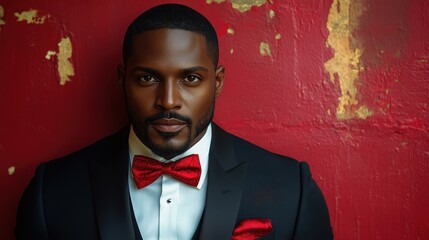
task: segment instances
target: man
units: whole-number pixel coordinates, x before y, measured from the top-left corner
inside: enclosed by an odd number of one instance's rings
[[[126,33],[123,48],[123,65],[118,67],[118,75],[123,87],[127,110],[131,124],[121,131],[71,155],[40,165],[22,198],[18,212],[16,232],[17,239],[257,239],[333,239],[327,209],[323,196],[311,176],[308,165],[283,156],[273,154],[226,132],[212,122],[216,97],[221,93],[224,80],[224,67],[218,65],[218,43],[215,31],[206,18],[190,8],[175,4],[159,5],[145,12],[132,22]]]

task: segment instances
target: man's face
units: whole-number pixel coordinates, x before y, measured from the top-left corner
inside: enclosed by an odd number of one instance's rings
[[[189,31],[174,29],[160,29],[146,32],[136,35],[133,39],[132,53],[126,63],[126,67],[119,66],[118,71],[119,77],[123,84],[129,118],[139,139],[156,154],[165,158],[169,159],[185,151],[201,139],[213,116],[215,99],[221,92],[224,78],[224,67],[215,68],[211,58],[207,55],[206,42],[204,36]]]

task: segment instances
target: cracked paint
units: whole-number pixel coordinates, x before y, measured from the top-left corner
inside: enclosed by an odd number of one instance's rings
[[[269,10],[269,18],[272,19],[275,17],[275,11],[273,10]]]
[[[17,17],[17,21],[20,22],[26,21],[28,25],[29,24],[43,24],[45,21],[49,16],[50,15],[46,15],[38,16],[38,10],[33,9],[29,9],[31,10],[20,12],[22,13],[15,12],[15,16]]]
[[[235,9],[243,13],[250,10],[253,6],[255,6],[259,7],[265,4],[266,2],[266,0],[231,0],[232,6]]]
[[[206,3],[209,4],[213,3],[214,2],[218,4],[219,4],[226,1],[227,0],[206,0]]]
[[[233,35],[235,33],[234,29],[230,28],[228,28],[227,31],[228,34]]]
[[[8,168],[8,173],[10,176],[14,174],[16,169],[15,166],[12,166]]]
[[[69,37],[65,37],[67,38],[62,38],[62,40],[58,43],[59,51],[58,53],[54,51],[50,50],[47,53],[45,57],[46,59],[50,60],[52,56],[57,56],[58,64],[57,63],[57,68],[60,79],[60,85],[65,85],[66,81],[70,81],[70,77],[75,75],[74,70],[74,68],[70,60],[72,56],[72,46],[71,41]]]
[[[270,46],[267,42],[261,42],[260,45],[260,54],[263,56],[272,56]]]
[[[46,55],[45,58],[48,60],[52,59],[51,58],[51,57],[56,55],[56,52],[54,51],[49,50]]]
[[[233,30],[230,26],[227,30],[227,33],[230,35],[234,35],[235,32],[234,29]],[[233,54],[234,53],[234,49],[232,47],[230,50],[230,54]]]
[[[4,9],[0,4],[0,25],[4,25],[5,23],[6,22],[2,19],[4,16]]]
[[[359,45],[358,40],[353,37],[352,33],[356,27],[358,18],[363,10],[363,8],[360,4],[360,9],[352,9],[355,15],[351,15],[351,5],[357,0],[334,0],[330,9],[327,23],[327,27],[329,31],[329,35],[327,41],[327,45],[335,51],[333,58],[325,62],[324,66],[329,75],[332,82],[334,82],[337,76],[340,87],[341,93],[336,111],[336,115],[338,119],[350,119],[355,118],[366,119],[374,113],[364,105],[360,105],[356,97],[358,90],[355,83],[359,78],[359,74],[363,69],[361,58],[363,50],[357,47],[352,47],[352,45]]]

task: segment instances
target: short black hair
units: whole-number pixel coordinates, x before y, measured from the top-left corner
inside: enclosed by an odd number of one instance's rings
[[[217,67],[219,56],[218,40],[216,32],[214,28],[208,20],[203,15],[191,8],[180,4],[163,4],[152,8],[144,12],[135,19],[129,26],[126,32],[123,43],[123,57],[124,65],[126,65],[127,59],[131,56],[133,37],[141,33],[153,30],[162,29],[179,29],[194,32],[203,35],[205,38],[207,49],[207,53],[214,63],[215,68]]]

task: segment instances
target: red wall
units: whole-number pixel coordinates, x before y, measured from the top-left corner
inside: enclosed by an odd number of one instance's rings
[[[223,94],[218,98],[215,120],[226,129],[272,151],[310,162],[314,177],[324,192],[329,208],[336,239],[429,239],[429,163],[429,41],[429,1],[409,0],[284,0],[269,0],[264,4],[242,12],[232,7],[235,0],[200,1],[176,1],[188,4],[204,13],[214,24],[220,36],[221,62],[226,68],[226,81]],[[121,41],[127,25],[137,14],[151,6],[165,1],[134,1],[92,0],[75,4],[71,1],[9,1],[0,2],[0,239],[11,239],[18,200],[38,164],[74,151],[121,128],[126,122],[121,91],[116,78],[116,66],[121,60]],[[67,46],[59,53],[58,42],[67,37],[71,40],[72,53],[67,52]],[[37,16],[21,21],[29,9],[38,10]],[[47,51],[55,51],[54,55],[47,59]],[[264,46],[261,42],[269,44],[269,52]],[[65,81],[67,70],[71,81]],[[243,0],[251,5],[256,0]],[[58,65],[64,68],[59,73]]]

